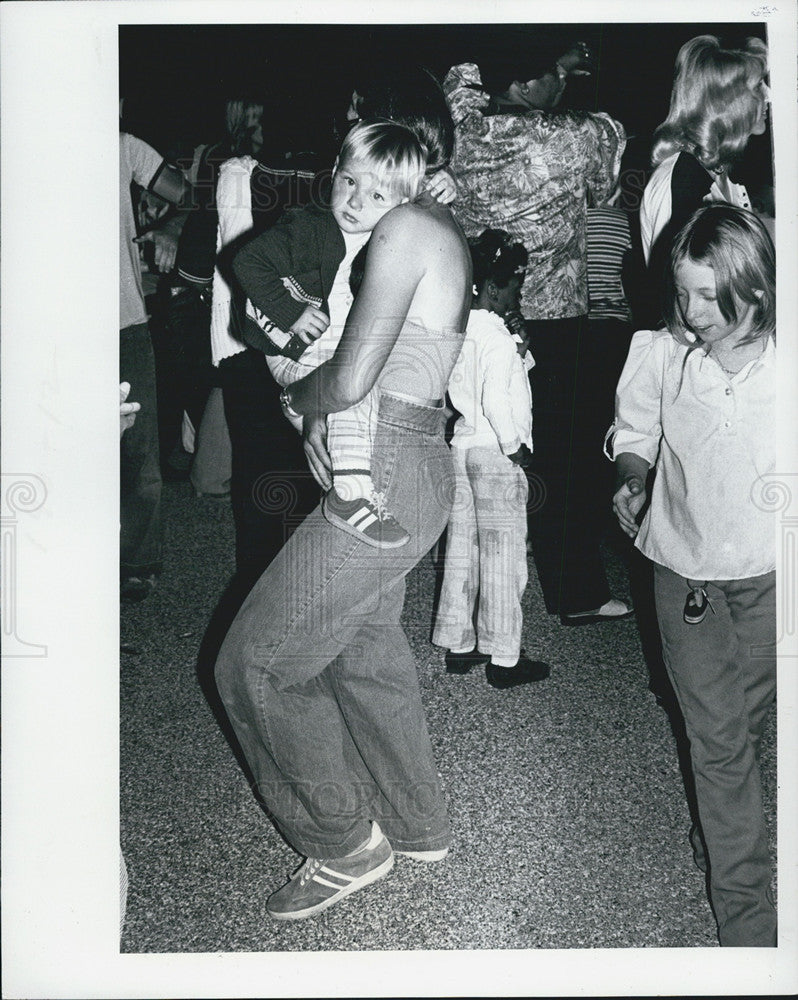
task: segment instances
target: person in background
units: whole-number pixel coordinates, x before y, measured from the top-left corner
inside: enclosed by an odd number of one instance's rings
[[[253,109],[260,112],[256,131],[239,135],[239,141],[210,147],[213,155],[200,157],[200,184],[202,199],[185,226],[178,251],[177,269],[181,279],[212,299],[209,328],[206,332],[206,347],[210,353],[212,384],[199,426],[194,428],[194,455],[189,476],[197,496],[223,499],[233,494],[249,498],[259,477],[271,468],[263,455],[263,448],[273,449],[273,465],[286,473],[296,494],[297,514],[308,513],[318,498],[309,477],[304,476],[304,456],[297,442],[287,442],[268,430],[257,445],[252,441],[259,427],[271,428],[282,421],[282,412],[261,384],[262,366],[246,352],[240,333],[243,302],[232,273],[232,258],[239,248],[275,224],[287,207],[299,207],[321,199],[322,182],[315,179],[321,163],[315,153],[290,148],[296,137],[284,135],[285,97],[273,80],[263,105],[246,102],[228,102],[228,123],[232,105],[251,115]],[[232,450],[226,407],[231,407],[238,455],[237,466],[252,469],[242,490],[233,485]],[[286,513],[272,510],[268,502],[252,510],[253,522]],[[243,548],[237,545],[239,564]]]
[[[465,675],[472,665],[486,663],[486,679],[493,688],[507,688],[544,679],[549,675],[549,664],[530,660],[521,648],[522,611],[520,602],[528,580],[526,550],[528,485],[523,469],[530,463],[532,448],[532,402],[527,370],[505,318],[517,309],[527,261],[526,249],[500,230],[488,230],[470,241],[473,279],[473,299],[463,348],[448,383],[449,400],[460,413],[451,442],[457,483],[454,505],[448,527],[443,582],[433,630],[433,643],[446,648],[446,672]]]
[[[597,489],[605,489],[607,497],[613,495],[611,469],[601,457],[604,430],[614,417],[615,389],[627,355],[633,331],[631,311],[624,284],[624,275],[632,250],[632,244],[628,213],[617,205],[620,190],[604,207],[587,209],[587,250],[589,299],[588,316],[588,335],[582,341],[583,350],[577,376],[574,448],[578,449],[577,460],[588,464]]]
[[[655,169],[646,186],[640,208],[640,232],[644,256],[649,270],[649,324],[658,326],[662,315],[662,286],[674,238],[694,212],[706,202],[724,201],[742,208],[752,208],[746,187],[731,180],[730,174],[743,155],[751,136],[764,133],[767,126],[767,46],[759,38],[749,37],[739,47],[723,44],[717,36],[702,35],[685,42],[677,56],[668,117],[654,132],[651,161]]]
[[[201,462],[194,466],[199,447],[199,430],[213,390],[220,394],[216,369],[212,363],[209,329],[211,318],[211,283],[217,231],[216,189],[220,168],[231,157],[252,155],[263,147],[263,101],[251,96],[227,99],[224,109],[224,136],[216,141],[194,147],[193,155],[176,158],[192,188],[192,204],[180,236],[174,270],[160,278],[153,301],[154,343],[158,376],[162,471],[165,480],[191,479],[198,496],[229,497],[229,472],[218,479]],[[205,456],[211,444],[224,447],[224,437],[214,433],[211,421],[218,408],[212,405],[207,426]],[[224,465],[222,456],[213,465]]]
[[[488,227],[499,227],[524,244],[530,259],[521,294],[521,311],[526,319],[530,349],[536,361],[531,377],[536,414],[534,471],[545,487],[545,500],[530,517],[532,548],[547,611],[559,615],[562,625],[578,625],[627,619],[633,614],[627,603],[612,597],[601,557],[593,496],[594,482],[573,455],[574,416],[587,327],[588,297],[587,262],[587,207],[604,205],[616,187],[625,140],[624,127],[607,114],[577,111],[553,113],[569,74],[590,64],[590,52],[580,42],[558,60],[553,71],[532,62],[527,51],[510,49],[494,54],[479,66],[469,62],[450,69],[443,83],[455,123],[456,143],[452,167],[459,191],[454,210],[468,237]]]
[[[136,184],[175,204],[186,201],[190,188],[180,171],[168,165],[162,156],[145,142],[127,133],[119,132],[120,164],[120,380],[130,385],[143,410],[134,424],[122,439],[120,464],[121,482],[120,594],[121,600],[136,601],[145,598],[151,591],[162,568],[161,486],[154,358],[143,291],[139,245],[141,241],[154,244],[154,265],[163,271],[171,270],[174,264],[182,218],[139,237],[130,185]]]
[[[666,279],[664,306],[666,329],[635,332],[617,391],[616,418],[607,435],[607,454],[615,459],[618,487],[612,504],[620,525],[653,564],[656,606],[665,663],[686,725],[698,808],[698,825],[691,832],[695,861],[707,876],[721,946],[775,947],[777,930],[759,767],[760,737],[776,691],[776,600],[774,512],[763,496],[765,478],[775,470],[775,253],[766,229],[752,212],[721,203],[698,209],[674,241]],[[714,611],[697,624],[685,620],[684,603],[690,580],[700,580]],[[646,473],[657,463],[650,507],[638,528],[637,520],[646,500]]]

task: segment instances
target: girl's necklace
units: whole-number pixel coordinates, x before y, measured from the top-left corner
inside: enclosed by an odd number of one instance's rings
[[[713,352],[713,357],[716,362],[725,374],[726,373],[729,377],[734,376],[738,372],[729,369],[724,366],[717,356]]]
[[[714,349],[711,349],[710,352],[713,358],[725,374],[730,377],[734,376],[746,366],[752,358],[745,358],[738,368],[733,370],[726,367],[721,361]]]

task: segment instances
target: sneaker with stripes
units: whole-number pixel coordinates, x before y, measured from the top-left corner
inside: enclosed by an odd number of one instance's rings
[[[410,535],[387,509],[384,493],[374,491],[369,498],[357,498],[351,501],[343,500],[333,488],[323,498],[322,510],[328,521],[369,545],[380,548],[396,548],[408,543]]]
[[[286,885],[270,896],[266,905],[268,915],[279,920],[300,920],[314,915],[387,874],[394,865],[394,857],[391,847],[377,823],[373,821],[371,836],[365,846],[352,855],[332,860],[309,857]]]

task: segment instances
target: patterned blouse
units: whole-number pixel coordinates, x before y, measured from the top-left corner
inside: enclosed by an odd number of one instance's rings
[[[443,85],[455,125],[456,141],[451,167],[458,184],[458,199],[452,207],[467,236],[476,236],[488,227],[506,230],[524,244],[530,257],[521,298],[521,310],[528,319],[550,319],[584,315],[589,310],[586,250],[586,219],[588,195],[593,205],[603,204],[613,192],[618,178],[626,138],[623,126],[606,114],[575,111],[553,114],[526,111],[488,115],[489,96],[481,87],[479,68],[471,62],[450,68]]]

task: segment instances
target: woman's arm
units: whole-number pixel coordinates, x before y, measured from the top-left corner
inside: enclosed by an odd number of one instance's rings
[[[403,326],[420,281],[426,269],[423,248],[423,210],[409,204],[394,209],[381,219],[371,236],[362,286],[348,316],[344,332],[334,356],[307,376],[291,385],[288,391],[291,409],[302,415],[336,412],[347,409],[364,398],[375,384]]]

